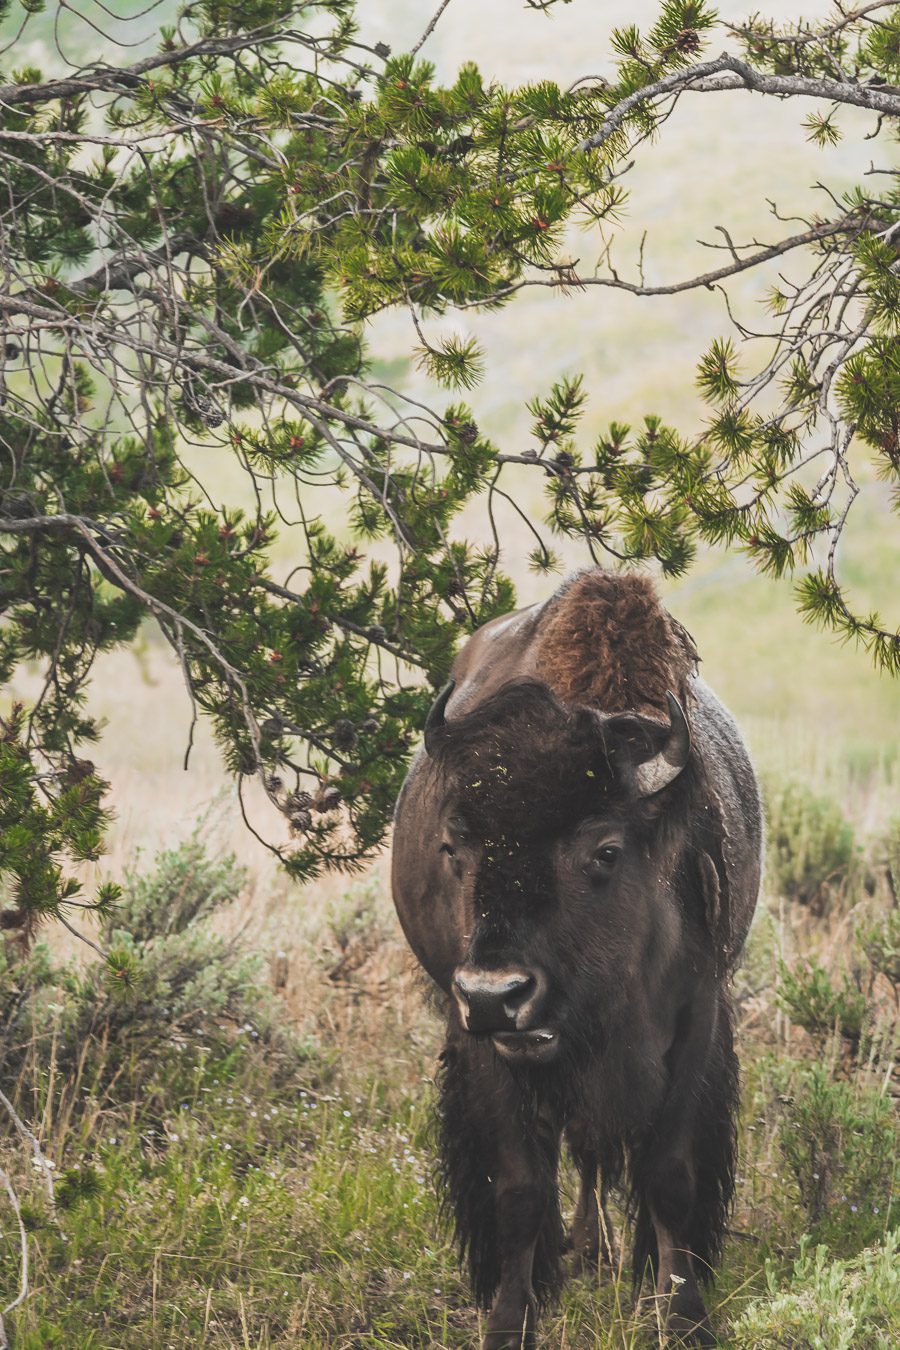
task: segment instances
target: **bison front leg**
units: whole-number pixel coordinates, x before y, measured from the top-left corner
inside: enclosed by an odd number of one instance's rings
[[[654,1272],[657,1303],[667,1330],[677,1341],[704,1346],[716,1346],[699,1285],[709,1282],[719,1257],[733,1190],[736,1142],[735,1123],[738,1099],[737,1064],[732,1045],[730,1011],[725,993],[719,990],[709,999],[700,1018],[696,1011],[682,1022],[683,1036],[667,1056],[671,1083],[669,1095],[655,1130],[632,1163],[640,1199],[636,1240],[636,1273],[639,1277],[648,1258]]]
[[[679,1179],[673,1175],[668,1182],[658,1187],[650,1211],[656,1246],[656,1276],[655,1287],[658,1312],[668,1334],[678,1341],[701,1346],[713,1346],[718,1344],[710,1326],[706,1308],[700,1290],[695,1255],[685,1244],[683,1210],[676,1215],[687,1192],[678,1197]]]
[[[558,1287],[561,1231],[556,1177],[560,1131],[534,1104],[530,1094],[524,1098],[513,1076],[488,1044],[452,1034],[443,1056],[441,1084],[441,1158],[448,1206],[453,1215],[458,1246],[468,1262],[476,1300],[490,1311],[482,1350],[533,1350],[537,1308]]]
[[[537,1309],[533,1280],[536,1247],[546,1218],[546,1197],[541,1188],[517,1173],[516,1162],[526,1162],[524,1155],[506,1160],[514,1166],[501,1168],[495,1183],[499,1269],[499,1286],[489,1317],[482,1350],[533,1350]]]

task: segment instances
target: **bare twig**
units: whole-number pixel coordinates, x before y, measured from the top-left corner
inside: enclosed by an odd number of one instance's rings
[[[417,42],[411,49],[410,54],[415,57],[426,41],[427,41],[450,2],[450,0],[441,0],[440,5]]]
[[[25,1300],[29,1291],[29,1271],[28,1238],[18,1199],[8,1174],[0,1167],[0,1181],[5,1189],[18,1225],[20,1248],[20,1272],[19,1293],[0,1311],[0,1350],[8,1350],[9,1342],[4,1321],[5,1317]]]
[[[42,1150],[37,1138],[21,1118],[10,1100],[2,1090],[0,1090],[0,1103],[8,1114],[18,1134],[31,1148],[35,1168],[40,1174],[44,1183],[51,1211],[55,1216],[55,1202],[52,1169]]]
[[[76,76],[34,84],[9,84],[0,86],[0,106],[9,107],[40,104],[57,99],[70,99],[87,93],[101,91],[119,93],[131,92],[153,71],[171,67],[201,56],[217,56],[232,55],[265,42],[271,42],[278,36],[277,19],[256,28],[229,38],[206,37],[170,52],[159,52],[124,68],[99,68]]]

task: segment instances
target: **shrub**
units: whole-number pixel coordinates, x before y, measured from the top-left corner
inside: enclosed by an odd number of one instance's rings
[[[893,907],[885,913],[873,916],[858,926],[857,937],[873,970],[883,975],[895,986],[900,985],[900,907]]]
[[[880,843],[877,860],[885,869],[887,878],[895,903],[898,903],[900,888],[900,818],[895,818],[887,827]]]
[[[795,1182],[811,1228],[834,1247],[849,1254],[877,1238],[890,1221],[893,1173],[898,1137],[890,1101],[878,1089],[834,1080],[825,1065],[813,1064],[798,1070],[780,1097],[784,1107],[778,1129],[778,1145]]]
[[[342,981],[363,966],[384,941],[388,931],[383,914],[379,911],[377,886],[371,882],[353,887],[346,893],[330,903],[326,911],[326,937],[331,950],[323,953],[329,965],[328,976],[331,981]]]
[[[867,1000],[862,992],[853,982],[849,975],[845,974],[840,988],[836,988],[828,972],[815,960],[802,961],[794,970],[781,961],[780,966],[781,983],[777,993],[777,1001],[793,1023],[815,1036],[824,1037],[837,1030],[854,1046],[858,1045],[868,1014]]]
[[[793,781],[776,791],[767,793],[767,819],[768,825],[767,858],[772,884],[778,893],[819,913],[824,911],[834,890],[844,881],[857,852],[853,827],[837,804],[829,798],[815,793],[800,781]]]
[[[209,917],[218,909],[236,899],[246,883],[246,870],[238,865],[231,854],[214,861],[207,856],[202,838],[202,830],[199,826],[187,842],[172,850],[164,850],[157,855],[151,872],[143,874],[134,867],[127,869],[121,897],[105,927],[104,936],[110,942],[116,929],[126,930],[137,944],[147,944],[171,934],[182,933],[192,924]]]
[[[786,1346],[803,1347],[813,1350],[889,1350],[900,1342],[900,1236],[895,1232],[849,1261],[832,1258],[825,1246],[814,1246],[805,1238],[786,1288],[782,1287],[783,1277],[776,1264],[768,1261],[766,1271],[767,1295],[752,1300],[732,1326],[729,1342],[736,1350],[782,1350]]]
[[[868,906],[865,916],[857,925],[856,936],[874,972],[884,976],[896,987],[900,984],[900,817],[891,822],[869,851],[873,874],[870,892],[874,897]],[[884,883],[879,894],[879,879]]]
[[[248,1046],[258,1042],[274,1063],[290,1073],[306,1052],[281,1026],[260,958],[244,949],[239,941],[217,934],[209,921],[218,909],[238,898],[245,876],[232,857],[210,859],[197,832],[185,845],[160,853],[148,874],[127,873],[121,904],[101,932],[111,958],[54,965],[46,948],[39,944],[23,961],[0,968],[0,1002],[6,1025],[0,1073],[11,1084],[26,1065],[32,1047],[54,1046],[54,1092],[68,1095],[70,1109],[79,1112],[90,1097],[102,1102],[143,1097],[157,1100],[163,1113],[203,1063],[244,1054]],[[127,977],[116,981],[117,969]]]

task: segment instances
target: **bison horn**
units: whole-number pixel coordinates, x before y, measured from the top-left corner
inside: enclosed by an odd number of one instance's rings
[[[679,775],[687,763],[691,748],[690,730],[683,709],[675,696],[667,691],[666,697],[669,711],[670,727],[666,742],[657,755],[637,766],[634,771],[634,781],[639,796],[646,797],[659,792]]]
[[[444,727],[446,706],[455,688],[455,680],[450,680],[438,696],[429,712],[424,729],[424,741],[426,753],[430,756],[434,754],[437,747],[434,734]]]

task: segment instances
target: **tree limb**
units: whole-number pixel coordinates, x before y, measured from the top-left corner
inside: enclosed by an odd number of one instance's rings
[[[494,293],[489,299],[467,302],[458,308],[478,307],[495,299],[507,296],[527,287],[541,287],[555,289],[578,288],[597,286],[622,290],[641,297],[672,295],[703,287],[712,288],[716,283],[755,267],[798,248],[854,231],[863,225],[862,217],[851,213],[841,221],[814,226],[809,230],[770,245],[727,266],[679,282],[652,286],[627,281],[615,276],[585,277],[561,266],[555,270],[561,274],[554,278],[526,278]]]
[[[861,86],[849,82],[799,76],[785,76],[763,73],[739,58],[724,52],[717,58],[672,72],[654,83],[637,90],[620,101],[604,119],[597,131],[582,141],[579,148],[583,152],[600,148],[620,129],[634,109],[643,103],[686,89],[702,92],[718,92],[743,88],[772,95],[809,97],[861,107],[874,112],[900,116],[900,88]]]
[[[38,104],[57,99],[68,99],[92,92],[126,93],[141,84],[145,76],[155,70],[167,68],[198,57],[231,55],[277,38],[277,21],[273,20],[252,30],[227,38],[206,37],[171,52],[160,52],[122,69],[100,68],[91,72],[35,84],[8,84],[0,86],[0,106],[8,107]]]

